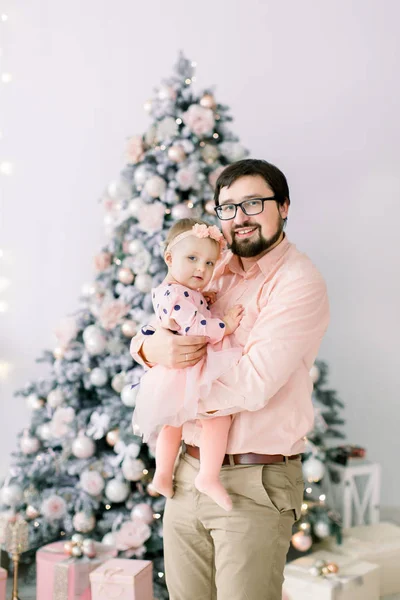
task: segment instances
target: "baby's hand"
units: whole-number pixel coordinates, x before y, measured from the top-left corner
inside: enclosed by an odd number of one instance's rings
[[[214,291],[206,291],[208,292],[203,292],[203,295],[208,305],[212,305],[216,300],[216,292]]]
[[[223,319],[226,326],[225,330],[225,334],[228,335],[232,333],[236,330],[240,323],[243,317],[244,309],[242,305],[236,305],[230,309],[226,314]]]

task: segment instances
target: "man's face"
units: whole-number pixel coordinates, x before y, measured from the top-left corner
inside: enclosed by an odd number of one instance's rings
[[[255,258],[260,256],[279,242],[283,234],[284,219],[288,213],[288,204],[279,207],[276,201],[266,201],[264,205],[264,210],[259,215],[247,216],[239,207],[235,218],[230,220],[221,220],[220,224],[226,240],[233,253],[244,258]],[[274,192],[260,175],[244,176],[235,181],[230,187],[221,188],[219,196],[219,204],[239,203],[252,198],[266,198],[274,196]]]

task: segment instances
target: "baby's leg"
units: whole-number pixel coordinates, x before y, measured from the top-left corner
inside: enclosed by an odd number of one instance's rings
[[[232,510],[232,502],[227,492],[220,482],[220,471],[226,451],[228,435],[231,423],[231,416],[224,416],[201,421],[202,429],[200,441],[200,470],[195,480],[195,485],[198,490],[212,498],[217,504],[227,511]]]
[[[181,442],[182,428],[168,426],[164,426],[161,431],[157,439],[156,446],[156,469],[152,483],[153,487],[161,494],[168,498],[173,497],[173,474],[176,457],[177,457]]]

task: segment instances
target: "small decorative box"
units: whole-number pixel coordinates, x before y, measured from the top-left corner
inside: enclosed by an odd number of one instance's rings
[[[99,543],[94,542],[96,555],[92,559],[85,556],[79,558],[69,557],[64,550],[64,542],[55,542],[39,549],[36,555],[37,571],[37,600],[82,600],[90,585],[89,573],[116,554],[116,550],[112,547]]]
[[[7,576],[7,572],[5,569],[0,567],[0,600],[6,600],[6,588]]]
[[[366,561],[377,564],[380,568],[380,595],[385,596],[400,593],[400,528],[392,523],[380,522],[382,523],[366,526],[359,526],[346,529],[343,532],[343,542],[341,545],[331,544],[330,547],[335,553],[340,553],[358,560]]]
[[[284,600],[379,600],[379,566],[327,552],[320,551],[298,559],[285,566],[283,592]],[[338,572],[323,576],[312,573],[317,570],[316,565],[324,563],[335,563],[338,567]]]
[[[98,568],[90,573],[90,578],[92,594],[92,600],[109,600],[111,597],[119,600],[153,600],[152,563],[148,561],[128,559],[112,559],[103,564]]]

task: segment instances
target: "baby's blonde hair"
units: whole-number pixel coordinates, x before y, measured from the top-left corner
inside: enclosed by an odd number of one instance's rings
[[[179,220],[169,229],[165,242],[165,251],[172,241],[180,234],[191,230],[196,224],[205,225],[208,227],[211,225],[205,221],[200,219],[188,218],[184,218]]]

